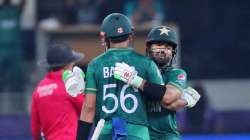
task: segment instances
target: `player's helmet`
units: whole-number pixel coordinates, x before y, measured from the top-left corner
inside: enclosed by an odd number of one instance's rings
[[[111,41],[115,41],[119,42],[119,40],[123,40],[128,38],[129,35],[133,33],[133,27],[129,19],[125,15],[118,13],[113,13],[109,15],[103,20],[101,27],[101,32],[103,32],[105,33],[105,37],[111,40]]]
[[[175,56],[177,52],[177,44],[178,44],[176,32],[172,29],[170,27],[164,26],[159,26],[154,28],[152,28],[147,37],[146,44],[147,48],[146,49],[147,56],[148,54],[150,57],[150,51],[149,51],[151,44],[167,44],[173,47],[172,58],[170,59],[170,65],[172,64],[172,60]],[[169,60],[166,59],[162,60],[162,57],[161,59],[163,62],[159,62],[160,64],[161,65],[162,65],[169,62]],[[157,61],[158,58],[151,58],[154,59]]]
[[[173,47],[177,47],[177,42],[178,44],[176,32],[172,29],[170,27],[164,26],[159,26],[154,28],[152,28],[147,37],[146,43],[147,47],[151,46],[149,45],[156,42],[165,42],[173,46]]]

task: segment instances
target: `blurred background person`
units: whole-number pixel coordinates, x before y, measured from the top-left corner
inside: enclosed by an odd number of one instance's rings
[[[47,22],[54,22],[59,25],[66,25],[87,24],[95,24],[98,22],[99,6],[102,2],[102,0],[62,0],[64,1],[58,0],[54,0],[52,5],[49,1],[45,0],[42,0],[44,1],[38,1],[38,20],[40,23]]]
[[[98,6],[98,0],[78,0],[76,1],[77,13],[77,23],[80,24],[96,24],[97,22]]]
[[[24,4],[24,0],[2,0],[0,4],[0,71],[3,75],[1,76],[0,83],[0,91],[9,92],[19,92],[24,90],[24,85],[19,84],[21,83],[25,83],[25,79],[23,67],[22,65],[23,61],[23,51],[21,24],[20,19]],[[17,68],[20,71],[16,72]]]
[[[127,16],[131,18],[132,22],[135,26],[138,25],[144,24],[148,24],[151,26],[157,26],[161,24],[163,22],[164,18],[164,9],[163,4],[161,0],[128,0],[124,7],[124,12]]]
[[[123,0],[97,0],[99,6],[98,7],[98,23],[101,24],[103,19],[108,15],[112,13],[123,13],[123,10],[124,4],[127,2]]]
[[[61,43],[55,43],[48,47],[46,62],[44,62],[40,65],[46,65],[49,69],[43,80],[41,80],[35,89],[32,96],[31,117],[31,122],[32,134],[33,140],[40,140],[41,136],[41,133],[43,133],[46,140],[72,140],[76,139],[77,120],[79,118],[84,97],[82,93],[76,97],[72,97],[66,92],[65,87],[63,81],[63,72],[66,70],[72,71],[74,64],[82,59],[83,55],[72,50],[68,45]]]
[[[193,85],[193,86],[201,96],[200,100],[197,102],[196,106],[191,109],[187,109],[186,112],[186,120],[188,127],[188,131],[191,133],[204,133],[205,131],[206,120],[206,116],[208,109],[209,102],[207,97],[206,92],[201,82],[198,82]]]

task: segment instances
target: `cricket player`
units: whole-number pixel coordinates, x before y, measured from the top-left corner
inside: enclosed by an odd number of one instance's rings
[[[173,29],[165,26],[160,26],[154,28],[149,32],[146,43],[146,51],[147,55],[155,61],[159,68],[163,77],[165,84],[166,84],[166,88],[158,86],[148,83],[144,83],[140,86],[141,90],[147,90],[151,92],[162,91],[162,102],[157,101],[153,101],[147,100],[147,105],[149,125],[150,138],[153,140],[180,140],[180,135],[177,130],[176,119],[176,110],[186,107],[192,107],[196,104],[200,97],[200,95],[192,88],[187,86],[187,77],[186,72],[182,69],[172,67],[173,59],[175,58],[177,51],[177,41],[176,34]],[[125,68],[129,69],[127,65],[123,63],[119,63],[115,69],[115,75],[117,78],[122,80],[133,85],[133,81],[139,77],[135,77],[127,81],[123,73],[136,73],[131,71],[126,71]],[[170,100],[172,101],[166,100],[169,98],[163,98],[166,94],[169,89],[167,85],[172,85],[179,89],[182,93],[180,97],[176,94],[172,96],[176,101]],[[147,95],[151,93],[146,92]]]
[[[128,17],[118,13],[114,13],[107,16],[103,21],[101,27],[101,33],[107,47],[107,51],[94,59],[88,65],[86,77],[86,87],[85,91],[86,97],[82,110],[80,120],[78,121],[77,140],[87,140],[91,126],[95,122],[101,119],[105,119],[105,123],[98,140],[116,140],[120,139],[135,140],[149,140],[148,123],[147,119],[146,107],[143,100],[143,94],[139,93],[138,89],[136,89],[128,85],[121,81],[114,79],[114,68],[116,62],[125,62],[137,70],[139,76],[156,84],[164,84],[159,70],[153,60],[137,53],[133,50],[131,42],[133,42],[133,28]],[[139,80],[137,84],[141,84]]]

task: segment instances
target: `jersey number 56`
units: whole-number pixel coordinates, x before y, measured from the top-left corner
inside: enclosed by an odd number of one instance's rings
[[[128,85],[124,85],[121,90],[119,99],[121,108],[124,112],[129,113],[134,113],[136,110],[138,106],[138,102],[136,96],[132,94],[126,94],[125,96],[125,93],[126,89],[130,86]],[[112,113],[116,111],[118,107],[118,98],[115,94],[111,93],[107,93],[107,89],[112,88],[116,88],[116,84],[106,84],[105,86],[104,84],[103,93],[103,101],[104,101],[108,98],[112,98],[114,101],[114,105],[112,109],[107,109],[107,108],[104,104],[102,107],[102,111],[103,111],[108,114],[108,113]],[[133,107],[130,109],[128,109],[125,105],[125,101],[130,98],[131,98],[133,102]]]

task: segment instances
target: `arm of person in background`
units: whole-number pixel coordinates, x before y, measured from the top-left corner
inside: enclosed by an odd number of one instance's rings
[[[36,106],[36,101],[34,97],[34,92],[32,97],[31,112],[31,124],[32,136],[33,140],[40,140],[41,138],[41,130],[39,118]]]
[[[20,9],[20,12],[22,12],[22,10],[23,10],[26,3],[26,0],[10,0],[10,3],[11,5],[16,7]]]

